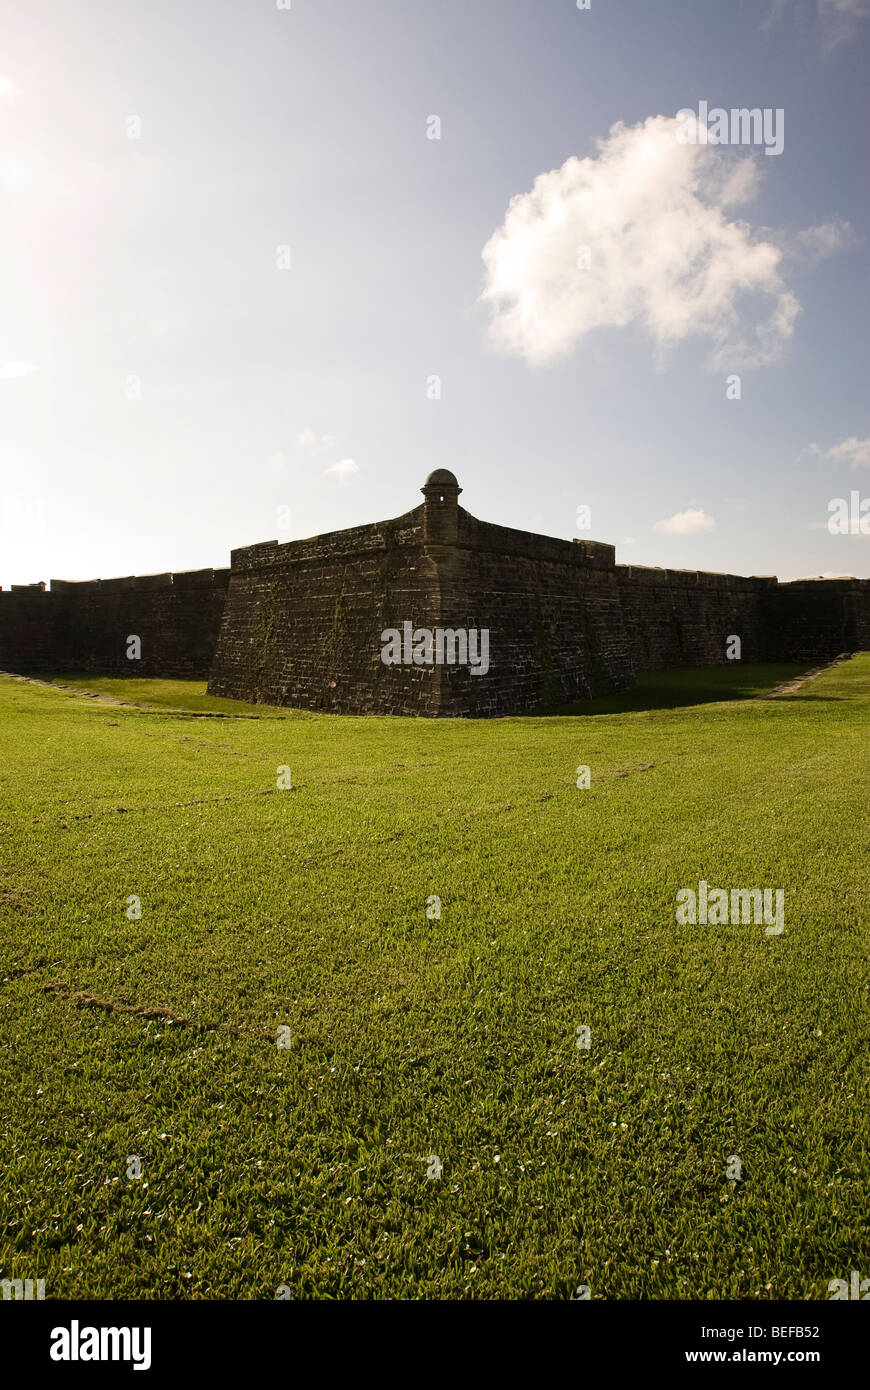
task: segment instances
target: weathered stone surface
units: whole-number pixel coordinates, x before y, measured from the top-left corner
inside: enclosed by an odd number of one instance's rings
[[[423,486],[424,504],[399,519],[285,545],[272,542],[233,553],[231,585],[208,689],[217,694],[335,711],[481,717],[508,714],[630,688],[639,670],[725,663],[728,638],[740,636],[743,661],[826,659],[845,649],[870,645],[870,582],[853,580],[779,586],[775,579],[615,565],[614,547],[591,541],[569,542],[481,522],[458,505],[459,486],[451,473],[438,469]],[[489,629],[490,670],[477,677],[466,666],[384,667],[379,660],[381,632],[408,620],[417,628]]]
[[[510,714],[627,689],[641,670],[725,663],[728,638],[740,636],[743,661],[827,661],[843,651],[870,648],[870,581],[852,579],[796,581],[616,565],[613,546],[591,541],[566,541],[482,522],[458,505],[459,483],[442,468],[426,479],[423,504],[395,519],[284,544],[273,540],[233,551],[230,568],[74,583],[16,587],[0,596],[0,668],[16,671],[81,670],[113,674],[208,678],[211,694],[334,712],[483,717]],[[383,665],[382,634],[409,621],[415,628],[489,631],[489,671],[474,676],[467,665]],[[142,638],[141,661],[126,658],[128,636]]]
[[[0,593],[0,668],[14,671],[83,671],[92,673],[206,679],[214,653],[229,580],[229,568],[176,575],[168,574],[74,583],[52,580],[48,592],[14,590]],[[141,639],[141,660],[127,659],[127,638],[134,635]]]

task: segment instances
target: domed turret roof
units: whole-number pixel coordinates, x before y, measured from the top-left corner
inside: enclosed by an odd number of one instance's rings
[[[446,469],[435,469],[427,478],[424,486],[429,487],[458,487],[458,481],[453,473]]]

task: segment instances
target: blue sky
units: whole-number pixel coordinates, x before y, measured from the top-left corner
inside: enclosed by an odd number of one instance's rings
[[[506,525],[615,543],[618,561],[749,573],[870,575],[870,537],[828,534],[828,501],[870,491],[867,355],[868,287],[867,73],[870,0],[661,0],[595,0],[583,11],[571,0],[294,0],[287,10],[268,0],[153,0],[148,4],[11,2],[4,6],[0,52],[0,429],[0,584],[227,565],[231,548],[266,539],[288,540],[400,514],[416,505],[428,471],[453,468],[471,513]],[[676,139],[677,111],[713,107],[782,110],[783,152],[769,157],[762,146],[687,146]],[[726,399],[726,378],[740,375],[740,399]],[[591,508],[591,528],[577,531],[579,506]],[[583,244],[592,260],[580,269],[573,250]]]

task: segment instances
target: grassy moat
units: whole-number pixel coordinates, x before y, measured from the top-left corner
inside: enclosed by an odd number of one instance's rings
[[[631,692],[570,713],[475,722],[319,715],[208,698],[202,682],[56,678],[130,705],[1,677],[0,1067],[3,1155],[0,1278],[44,1278],[47,1298],[273,1298],[283,1285],[293,1297],[570,1298],[585,1284],[593,1298],[826,1298],[829,1280],[868,1268],[868,802],[870,795],[870,654],[862,654],[773,701],[753,699],[801,670],[794,665],[651,673]],[[785,932],[771,937],[760,924],[677,926],[675,894],[699,883],[785,890]],[[589,790],[577,787],[579,766],[590,768]]]

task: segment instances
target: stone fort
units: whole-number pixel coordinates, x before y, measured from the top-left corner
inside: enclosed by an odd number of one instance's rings
[[[742,660],[819,663],[844,652],[870,648],[870,579],[798,580],[616,565],[614,546],[588,540],[565,541],[480,521],[459,505],[460,486],[451,471],[439,468],[425,481],[422,504],[398,518],[286,543],[270,541],[232,551],[230,568],[101,580],[13,586],[0,594],[0,669],[28,674],[72,672],[207,679],[209,693],[234,699],[338,713],[484,717],[555,707],[630,688],[640,670],[725,664],[729,638],[740,637]],[[447,632],[446,660],[437,660],[423,641],[393,665],[382,660],[383,634],[390,629],[416,639],[420,632]],[[463,660],[461,634],[488,632],[488,668],[484,674]],[[140,638],[140,658],[128,658],[130,636]]]

